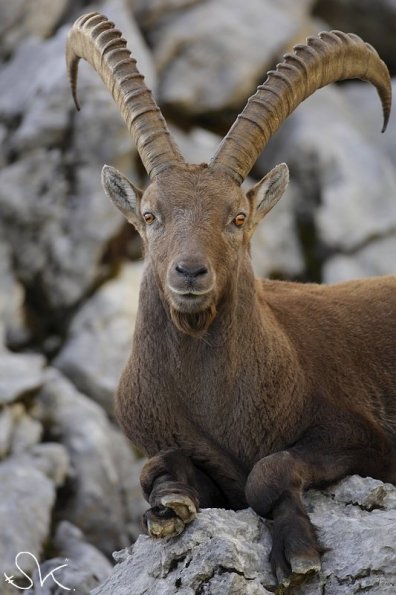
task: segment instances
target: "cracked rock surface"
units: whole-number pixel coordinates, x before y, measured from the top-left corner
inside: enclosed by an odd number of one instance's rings
[[[282,593],[282,587],[277,586],[268,560],[271,544],[270,521],[261,519],[249,509],[236,512],[219,509],[204,509],[180,537],[157,540],[142,535],[133,546],[114,555],[118,563],[109,578],[94,591],[94,595],[173,595],[225,595],[234,594],[259,595],[271,592]],[[321,573],[313,576],[294,576],[288,592],[298,595],[336,595],[366,592],[384,595],[396,593],[396,487],[373,479],[351,476],[324,491],[311,490],[306,496],[306,505],[312,520],[317,527],[320,540],[327,551],[323,556]]]

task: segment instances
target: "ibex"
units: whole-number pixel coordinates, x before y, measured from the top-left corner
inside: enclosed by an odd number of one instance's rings
[[[132,352],[121,378],[115,402],[116,416],[130,440],[150,458],[141,475],[142,489],[151,507],[143,517],[148,534],[155,537],[176,536],[195,518],[199,507],[251,508],[259,515],[272,517],[273,537],[271,561],[278,578],[320,568],[321,546],[303,505],[302,494],[306,488],[324,485],[354,473],[396,483],[396,279],[388,276],[327,286],[255,279],[251,263],[249,242],[259,221],[278,203],[288,183],[288,167],[281,163],[246,193],[240,187],[261,151],[286,117],[316,89],[345,78],[361,78],[375,85],[382,103],[385,129],[390,113],[391,88],[388,70],[374,49],[355,35],[335,31],[322,33],[295,47],[257,89],[208,164],[186,164],[119,31],[103,15],[92,13],[80,17],[71,29],[67,45],[67,62],[72,91],[77,107],[76,88],[78,60],[83,57],[95,68],[114,97],[151,179],[144,193],[113,167],[103,166],[103,189],[143,238],[146,262]]]

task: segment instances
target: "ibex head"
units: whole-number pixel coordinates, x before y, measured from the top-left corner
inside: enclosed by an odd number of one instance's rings
[[[140,191],[121,173],[108,165],[103,168],[102,181],[106,193],[141,235],[161,294],[168,305],[173,320],[179,329],[190,334],[201,334],[212,323],[218,306],[231,289],[241,263],[246,263],[251,237],[258,222],[276,203],[285,191],[288,181],[288,167],[284,164],[278,165],[247,193],[242,190],[241,184],[271,137],[288,115],[307,97],[317,89],[335,81],[350,78],[361,78],[375,84],[383,106],[385,128],[389,117],[391,101],[391,85],[388,70],[374,49],[355,35],[334,31],[308,39],[307,45],[295,46],[293,53],[285,55],[284,60],[251,97],[208,165],[187,165],[168,130],[160,111],[128,51],[120,32],[104,17],[96,12],[78,18],[70,32],[67,47],[67,62],[73,95],[77,106],[76,89],[78,59],[84,58],[96,69],[111,92],[132,135],[151,181],[144,192]]]

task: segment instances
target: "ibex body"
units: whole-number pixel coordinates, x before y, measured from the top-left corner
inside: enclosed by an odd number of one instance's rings
[[[144,519],[148,533],[158,537],[178,534],[202,506],[251,507],[260,515],[271,514],[274,520],[272,562],[278,577],[319,567],[320,547],[302,502],[302,489],[334,481],[352,472],[396,482],[396,281],[389,277],[326,286],[255,280],[251,265],[249,242],[258,223],[283,195],[288,182],[288,168],[282,163],[246,194],[240,186],[260,152],[283,119],[316,88],[338,79],[358,77],[371,81],[378,88],[387,122],[390,106],[390,87],[388,71],[374,50],[355,36],[334,32],[310,39],[307,46],[297,46],[250,100],[209,165],[189,165],[184,162],[149,91],[145,87],[118,31],[102,16],[94,13],[80,18],[71,31],[68,46],[68,62],[74,94],[78,59],[83,56],[99,71],[116,100],[136,142],[144,164],[153,181],[143,193],[117,171],[105,165],[103,172],[104,190],[144,238],[146,262],[132,352],[116,396],[116,414],[128,437],[150,457],[141,477],[144,492],[151,506]]]

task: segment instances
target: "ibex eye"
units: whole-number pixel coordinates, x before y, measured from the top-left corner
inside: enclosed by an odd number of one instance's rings
[[[246,215],[242,213],[240,213],[234,218],[233,222],[235,226],[240,227],[244,224],[246,219]]]
[[[146,223],[146,224],[150,225],[154,222],[155,218],[154,214],[150,212],[145,212],[143,215],[144,219]]]

